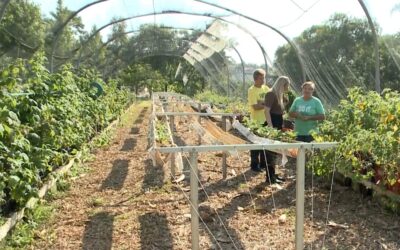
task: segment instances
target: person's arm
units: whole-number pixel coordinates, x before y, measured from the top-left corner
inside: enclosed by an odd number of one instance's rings
[[[255,110],[259,110],[264,109],[265,105],[264,107],[264,104],[261,102],[257,103],[252,105],[252,106]]]
[[[325,111],[321,102],[319,99],[316,99],[316,115],[306,116],[306,120],[311,120],[320,121],[325,120]]]
[[[270,113],[270,108],[266,106],[265,107],[265,113],[266,121],[268,126],[273,127],[272,121]]]
[[[297,119],[299,117],[299,113],[294,111],[291,111],[288,113],[290,118]]]
[[[260,110],[264,109],[264,107],[263,103],[262,103],[257,100],[257,96],[256,95],[255,96],[253,92],[249,90],[248,93],[248,103],[249,107],[250,107],[255,110]]]
[[[289,110],[289,114],[288,112],[289,117],[294,119],[298,119],[299,114],[300,113],[296,112],[296,109],[297,99],[295,99],[291,106]]]
[[[300,119],[305,121],[312,120],[320,121],[325,119],[325,115],[323,114],[319,114],[315,115],[308,115],[310,116],[305,115],[301,116],[303,115],[298,115],[298,118],[296,119]]]

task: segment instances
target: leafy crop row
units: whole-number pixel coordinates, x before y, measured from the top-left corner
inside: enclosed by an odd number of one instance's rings
[[[116,118],[131,100],[131,96],[129,92],[118,88],[116,82],[103,83],[95,72],[88,70],[73,70],[71,66],[65,65],[56,73],[49,73],[45,66],[46,60],[43,56],[39,55],[29,60],[18,60],[0,71],[0,208],[3,213],[22,205],[30,198],[35,196],[44,179],[55,168],[65,163],[71,155],[75,154],[84,144]],[[102,84],[104,91],[103,95],[96,97],[92,84],[95,80]]]
[[[213,92],[209,91],[205,91],[196,95],[195,94],[195,99],[202,102],[206,102],[211,104],[213,108],[214,111],[219,112],[235,113],[237,114],[246,115],[248,112],[248,108],[246,104],[242,101],[236,98],[228,97],[221,96]]]
[[[386,91],[381,95],[373,91],[367,92],[359,88],[354,88],[349,91],[347,100],[342,100],[336,109],[329,113],[328,118],[320,127],[320,135],[315,135],[316,141],[336,141],[340,142],[339,146],[333,150],[325,150],[319,153],[315,160],[316,164],[315,168],[318,174],[323,174],[331,171],[331,167],[336,163],[338,170],[343,173],[352,175],[358,178],[366,179],[383,186],[400,194],[400,93],[393,91]]]

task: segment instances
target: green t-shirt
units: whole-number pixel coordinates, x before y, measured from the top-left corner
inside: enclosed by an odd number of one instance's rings
[[[256,110],[251,106],[258,103],[258,101],[263,101],[264,103],[264,99],[265,95],[269,90],[268,86],[263,84],[262,86],[258,88],[259,87],[251,86],[248,90],[248,102],[250,114],[250,118],[253,120],[257,121],[261,124],[263,124],[266,120],[265,116],[264,109]]]
[[[303,97],[297,97],[290,108],[289,112],[296,112],[302,115],[310,116],[315,115],[320,115],[325,114],[325,112],[322,104],[320,100],[316,97],[312,96],[312,98],[308,100],[304,100]],[[313,120],[305,121],[299,119],[295,119],[295,132],[299,135],[310,135],[310,131],[312,130],[316,130],[317,128],[317,121]]]

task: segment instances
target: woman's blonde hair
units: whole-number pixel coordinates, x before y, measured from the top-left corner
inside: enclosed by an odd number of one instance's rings
[[[280,76],[275,82],[272,88],[272,91],[276,94],[279,106],[280,105],[282,109],[283,111],[284,109],[284,107],[283,98],[285,86],[290,84],[290,79],[286,76]]]

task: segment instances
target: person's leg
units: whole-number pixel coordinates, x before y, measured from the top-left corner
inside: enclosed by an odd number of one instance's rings
[[[260,169],[266,169],[267,167],[267,152],[269,151],[264,150],[260,150],[260,157],[259,155],[260,159],[259,164]]]
[[[297,141],[308,142],[308,143],[313,141],[314,140],[312,136],[310,135],[298,135],[296,138]]]
[[[273,178],[274,180],[275,178],[275,160],[274,153],[270,151],[265,151],[266,159],[266,180],[268,183],[271,177],[271,182]]]
[[[278,154],[270,151],[268,151],[268,165],[267,182],[269,181],[268,178],[268,172],[274,181],[275,182],[281,182],[285,180],[285,179],[276,175],[275,169],[275,165],[277,160],[279,156]],[[273,126],[276,129],[281,130],[283,125],[283,115],[281,114],[276,114],[270,113]]]
[[[271,117],[271,120],[273,127],[279,130],[281,130],[283,126],[283,115],[281,114],[276,114],[270,113]]]
[[[259,151],[261,150],[251,150],[250,153],[251,159],[250,164],[251,170],[259,172],[260,170],[261,172],[259,165],[259,157],[260,153]]]

